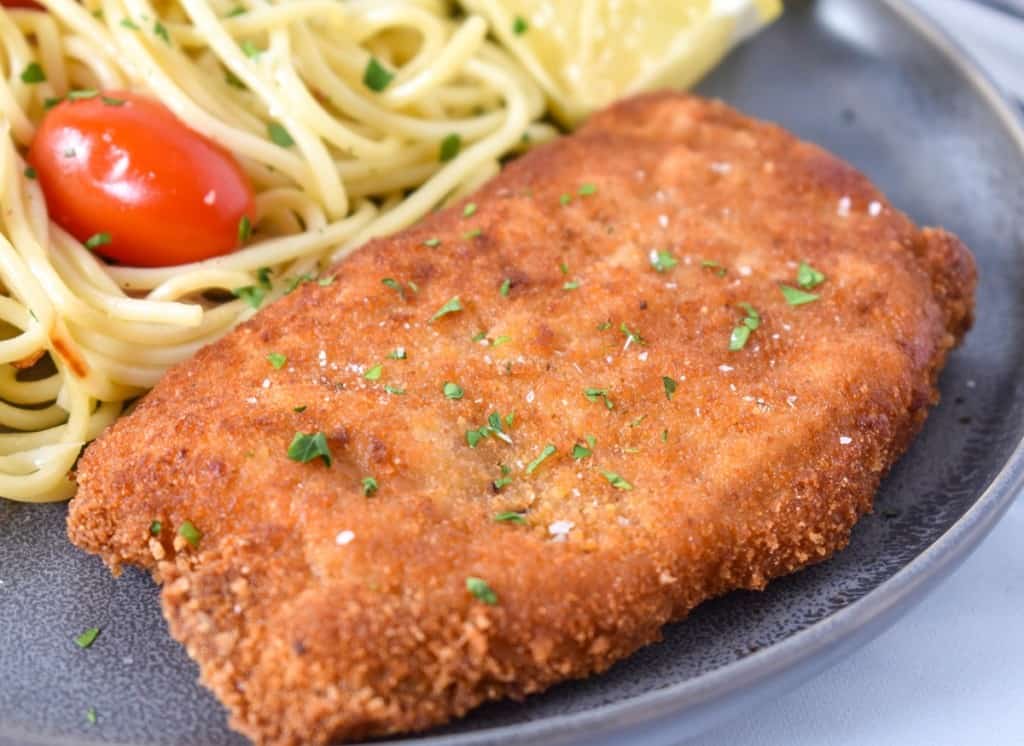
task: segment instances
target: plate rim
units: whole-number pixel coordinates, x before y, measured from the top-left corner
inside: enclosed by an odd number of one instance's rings
[[[700,676],[618,702],[612,702],[580,712],[547,717],[530,722],[499,726],[463,733],[405,737],[375,742],[380,746],[479,746],[489,744],[548,746],[619,735],[632,728],[668,726],[667,722],[688,714],[705,724],[688,732],[691,736],[726,718],[713,712],[726,696],[747,697],[773,685],[778,695],[795,688],[881,634],[952,573],[979,545],[1024,490],[1024,440],[1022,436],[994,478],[970,508],[937,539],[897,573],[853,603],[785,639]],[[969,52],[910,0],[877,0],[954,65],[1000,121],[1024,160],[1024,120],[1005,93]]]

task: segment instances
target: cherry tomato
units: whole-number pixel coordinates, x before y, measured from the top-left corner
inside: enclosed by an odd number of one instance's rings
[[[33,0],[2,0],[0,3],[3,7],[12,8],[44,10],[43,6]]]
[[[115,91],[63,101],[46,113],[27,155],[43,190],[52,219],[100,255],[134,266],[170,266],[204,259],[233,251],[244,241],[254,217],[253,190],[245,174],[232,155],[182,123],[162,103],[131,93]]]

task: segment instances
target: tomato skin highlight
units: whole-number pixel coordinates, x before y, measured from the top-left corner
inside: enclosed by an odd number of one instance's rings
[[[127,265],[149,267],[178,265],[228,253],[240,246],[239,224],[243,216],[255,223],[253,191],[245,173],[232,155],[181,122],[163,104],[136,94],[112,90],[89,98],[65,100],[46,113],[29,150],[28,161],[36,171],[52,219],[83,243],[102,233],[109,241],[95,241],[94,252]]]

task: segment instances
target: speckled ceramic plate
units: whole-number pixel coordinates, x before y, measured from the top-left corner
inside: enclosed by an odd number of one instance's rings
[[[668,744],[802,681],[878,633],[959,563],[993,525],[1024,482],[1024,292],[1024,243],[1018,215],[1024,210],[1024,136],[1014,115],[962,54],[901,3],[872,0],[820,0],[790,4],[782,21],[738,51],[700,87],[754,115],[775,121],[839,154],[866,172],[896,203],[921,223],[944,225],[959,234],[975,251],[981,266],[977,325],[942,377],[943,400],[912,449],[883,484],[875,513],[858,524],[848,549],[829,562],[774,583],[763,593],[736,593],[702,606],[686,621],[666,628],[664,642],[645,649],[600,677],[556,687],[521,704],[503,703],[482,708],[457,724],[409,740],[434,745],[618,743]],[[73,549],[64,536],[65,505],[34,507],[0,502],[0,742],[14,744],[126,743],[218,746],[245,742],[226,728],[224,710],[196,681],[197,669],[167,634],[153,583],[138,571],[113,580],[97,559]],[[86,654],[73,645],[73,636],[95,624],[104,632]],[[90,726],[84,714],[95,707],[99,721]]]

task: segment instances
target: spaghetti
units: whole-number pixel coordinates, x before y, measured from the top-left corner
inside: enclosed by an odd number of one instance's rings
[[[0,462],[0,497],[35,502],[67,499],[76,489],[69,473],[83,446],[117,417],[126,403],[151,388],[166,370],[256,312],[252,300],[230,295],[237,287],[260,286],[263,305],[288,291],[373,237],[401,230],[437,206],[470,192],[498,171],[501,158],[529,143],[551,138],[556,131],[537,120],[545,110],[542,92],[506,53],[488,40],[489,26],[479,15],[457,17],[443,0],[290,0],[174,0],[153,4],[146,0],[40,0],[47,11],[0,9]],[[256,188],[256,219],[251,242],[234,253],[190,264],[153,269],[109,265],[48,218],[44,196],[21,160],[49,101],[83,89],[139,91],[164,103],[184,124],[234,153]],[[373,91],[362,80],[371,57],[396,72],[387,90]],[[271,122],[285,127],[292,141],[286,148],[267,135]],[[43,81],[27,83],[22,73],[35,62],[46,73]],[[462,147],[440,156],[444,143],[453,139]]]

